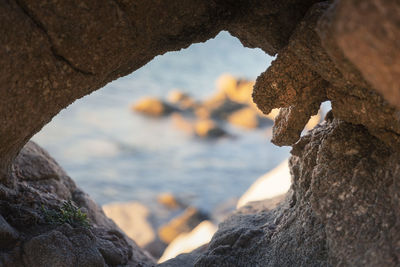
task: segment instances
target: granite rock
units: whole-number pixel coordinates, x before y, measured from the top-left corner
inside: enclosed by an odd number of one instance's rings
[[[5,266],[104,266],[108,265],[131,266],[151,266],[154,262],[153,258],[143,251],[118,228],[115,223],[106,217],[101,208],[86,194],[79,189],[71,179],[54,160],[42,148],[30,141],[22,150],[13,165],[13,176],[15,180],[15,188],[11,189],[0,185],[0,224],[1,246],[0,265]],[[66,201],[70,201],[80,208],[87,218],[88,225],[70,221],[61,221],[49,216],[60,209]]]

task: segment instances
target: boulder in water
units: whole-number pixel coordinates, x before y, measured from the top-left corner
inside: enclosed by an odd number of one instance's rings
[[[169,93],[167,99],[171,104],[175,105],[181,109],[182,110],[192,110],[197,107],[198,103],[188,94],[180,91],[178,90],[174,90],[170,92]]]
[[[140,100],[132,106],[132,109],[137,112],[150,116],[157,117],[168,115],[174,111],[176,111],[176,108],[175,108],[169,104],[159,99],[155,98],[148,97]]]
[[[195,133],[198,137],[203,138],[217,138],[222,136],[226,136],[227,134],[225,130],[217,125],[214,121],[210,120],[199,120],[194,126]]]
[[[170,209],[176,209],[180,208],[184,206],[172,193],[163,193],[159,195],[158,194],[157,201],[165,207],[166,207]]]

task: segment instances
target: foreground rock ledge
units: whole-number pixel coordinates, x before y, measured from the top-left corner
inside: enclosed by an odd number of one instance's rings
[[[399,96],[400,50],[399,2],[394,0],[354,0],[318,1],[314,0],[254,1],[247,0],[177,1],[40,1],[19,0],[0,3],[0,86],[0,213],[0,266],[109,266],[120,265],[139,266],[154,265],[152,259],[121,233],[116,227],[43,150],[31,143],[21,150],[31,137],[62,109],[77,99],[141,67],[157,55],[212,38],[221,30],[227,30],[249,47],[259,47],[271,55],[279,54],[272,66],[257,79],[253,96],[259,108],[265,113],[280,106],[281,110],[274,127],[273,140],[277,145],[293,145],[290,165],[293,181],[291,192],[278,208],[269,211],[262,202],[245,207],[224,222],[208,246],[192,253],[183,255],[163,264],[167,266],[326,266],[398,266],[400,262],[399,154],[400,148]],[[66,224],[57,226],[47,225],[40,208],[58,207],[64,200],[73,200],[87,210],[93,228],[87,229]],[[332,111],[324,123],[302,138],[300,134],[309,117],[317,111],[320,103],[327,100],[332,102]]]
[[[142,252],[136,244],[131,240],[109,219],[104,214],[101,208],[86,194],[78,188],[72,180],[62,169],[46,152],[33,142],[29,142],[20,152],[13,165],[13,174],[16,180],[13,190],[0,184],[0,266],[30,266],[34,267],[53,266],[145,266],[154,265],[154,260],[146,253]],[[46,218],[47,210],[57,210],[66,200],[73,200],[88,215],[89,227],[67,223],[63,224]]]
[[[254,203],[237,211],[232,217],[220,225],[205,253],[195,256],[195,266],[394,266],[398,264],[400,232],[399,211],[400,200],[399,195],[399,177],[400,155],[369,134],[365,127],[352,125],[336,119],[319,126],[303,138],[294,146],[290,163],[293,181],[292,188],[285,201],[276,209],[269,211],[263,207],[263,202]]]
[[[11,0],[3,2],[0,6],[0,37],[0,61],[2,67],[0,71],[0,110],[1,118],[0,141],[0,180],[10,180],[10,170],[13,159],[26,142],[61,110],[76,100],[102,87],[109,82],[130,73],[144,65],[156,56],[172,50],[178,50],[196,42],[203,42],[213,37],[222,30],[229,30],[235,35],[240,37],[246,45],[262,47],[268,53],[275,54],[286,44],[287,40],[296,24],[315,0],[299,1],[249,1],[245,0],[175,1],[147,1],[143,0],[129,1],[122,0],[108,1],[52,1]],[[262,40],[255,39],[262,33]],[[262,31],[257,27],[262,24]]]

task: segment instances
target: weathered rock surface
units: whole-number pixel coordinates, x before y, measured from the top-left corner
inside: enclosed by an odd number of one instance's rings
[[[255,101],[260,109],[266,114],[273,108],[283,107],[275,123],[273,134],[273,142],[278,145],[292,145],[297,141],[310,116],[316,114],[321,102],[328,100],[332,101],[332,109],[335,116],[353,124],[362,124],[374,135],[386,143],[400,148],[400,121],[395,109],[386,102],[380,95],[375,92],[358,71],[343,55],[337,46],[335,36],[330,34],[331,29],[329,12],[333,12],[328,3],[321,3],[312,7],[302,21],[296,28],[286,48],[282,49],[270,68],[257,79],[253,95]]]
[[[399,20],[400,4],[396,1],[370,0],[361,2],[352,0],[350,1],[339,1],[335,6],[331,8],[330,14],[326,16],[331,30],[329,34],[335,37],[337,47],[343,51],[343,55],[356,66],[362,75],[371,85],[385,96],[386,100],[400,108],[400,89],[398,79],[400,75],[400,45],[397,38],[400,34]]]
[[[181,254],[176,257],[165,262],[161,263],[158,265],[156,266],[165,267],[169,267],[188,266],[194,266],[197,258],[200,256],[202,251],[204,250],[203,247],[200,248],[190,253],[185,253]]]
[[[0,214],[0,249],[5,249],[8,247],[12,247],[18,240],[18,233],[13,227],[9,225],[5,219]]]
[[[397,171],[399,167],[400,155],[373,136],[362,126],[355,126],[336,119],[319,127],[304,137],[294,146],[290,162],[293,178],[293,186],[285,202],[276,209],[270,211],[258,203],[241,209],[229,219],[222,223],[209,245],[206,253],[196,259],[195,266],[375,266],[396,266],[400,255],[398,250],[399,230],[398,208],[399,200],[397,189],[399,181]]]
[[[33,142],[29,142],[22,150],[13,165],[14,189],[7,188],[3,185],[0,186],[0,266],[110,266],[121,265],[125,266],[152,265],[154,260],[145,253],[131,240],[109,219],[105,216],[100,207],[93,202],[88,195],[82,192],[55,161],[42,149]],[[79,225],[79,220],[76,224],[63,223],[49,219],[49,212],[58,209],[67,199],[75,202],[88,217],[89,226]]]
[[[76,261],[76,256],[73,252],[74,249],[72,244],[67,237],[60,232],[55,230],[48,233],[35,237],[28,241],[24,246],[24,262],[29,266],[73,266]],[[104,261],[97,250],[98,257],[99,255],[100,262],[93,262],[95,266],[99,266],[104,265]]]
[[[0,19],[0,25],[9,25],[1,28],[1,62],[3,67],[0,75],[1,93],[0,112],[2,120],[0,136],[0,168],[2,181],[12,182],[9,176],[12,161],[27,141],[56,114],[75,100],[103,86],[110,81],[128,74],[142,66],[156,56],[172,50],[178,50],[196,42],[204,41],[215,36],[219,31],[226,29],[241,39],[244,44],[261,47],[269,53],[274,54],[285,45],[293,29],[308,9],[316,0],[300,1],[296,0],[280,1],[239,1],[225,0],[172,2],[122,1],[61,2],[49,0],[44,3],[26,0],[7,2],[0,6],[3,15]]]
[[[43,150],[30,143],[17,155],[31,137],[64,108],[75,100],[144,65],[157,55],[211,38],[222,30],[228,30],[248,47],[259,47],[271,55],[279,54],[271,67],[257,79],[253,96],[259,108],[266,114],[274,108],[281,108],[274,127],[273,141],[279,145],[294,145],[290,165],[293,180],[292,189],[285,202],[272,211],[261,204],[244,207],[223,223],[204,252],[196,251],[166,262],[164,266],[377,266],[398,266],[400,261],[399,173],[400,129],[398,110],[400,106],[399,68],[400,4],[396,0],[274,1],[225,0],[197,1],[38,1],[4,1],[0,6],[0,61],[2,67],[0,71],[0,191],[1,237],[0,266],[55,266],[150,265],[154,262],[119,231],[90,198],[75,186],[73,182]],[[58,208],[67,198],[86,210],[92,225],[89,229],[66,225],[51,225],[45,221],[41,205],[47,209]],[[332,102],[332,111],[327,118],[327,122],[300,139],[300,135],[310,116],[316,113],[322,101]]]
[[[145,1],[136,1],[132,2],[122,1],[59,2],[55,1],[40,2],[23,0],[5,2],[0,7],[1,16],[0,21],[1,28],[0,53],[2,68],[0,78],[1,89],[0,94],[0,112],[2,120],[0,136],[0,164],[1,180],[11,182],[9,177],[11,164],[16,155],[28,140],[60,111],[77,99],[103,86],[114,79],[130,73],[145,64],[157,55],[185,47],[194,42],[204,41],[214,36],[223,28],[222,24],[235,17],[229,10],[229,4],[222,1],[199,2],[195,1],[168,3],[156,3]]]

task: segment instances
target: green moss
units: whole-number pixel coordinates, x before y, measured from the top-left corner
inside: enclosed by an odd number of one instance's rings
[[[86,214],[82,212],[79,208],[72,203],[73,202],[69,200],[64,202],[62,206],[57,209],[53,210],[47,209],[42,205],[42,211],[44,215],[44,218],[47,223],[58,225],[62,224],[67,223],[73,226],[79,226],[87,228],[90,224]]]

